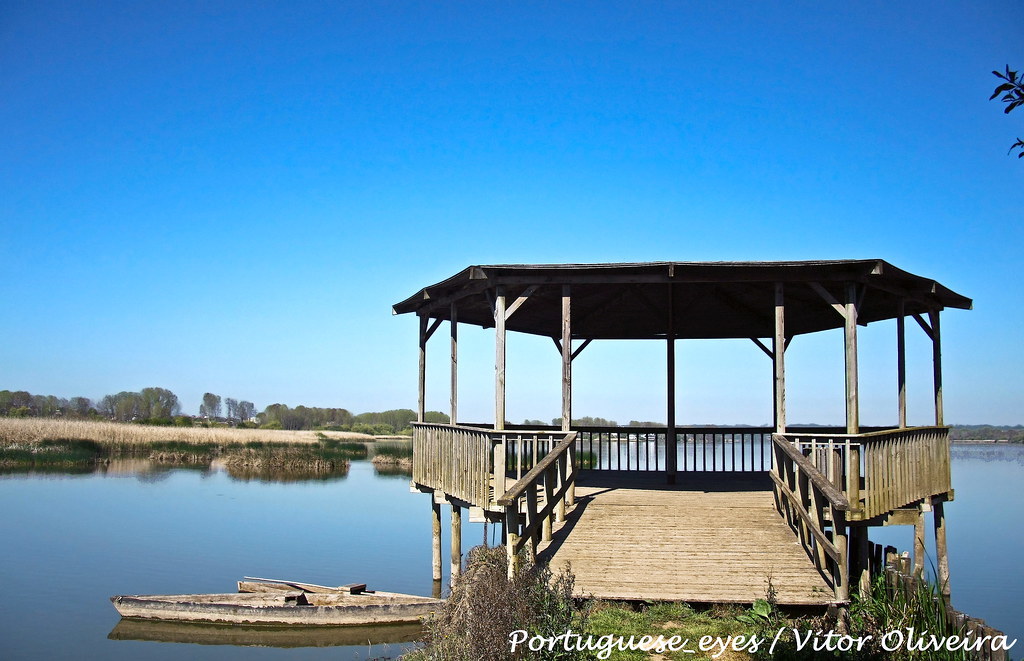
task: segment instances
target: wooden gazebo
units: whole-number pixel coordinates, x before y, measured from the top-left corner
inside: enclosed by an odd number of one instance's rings
[[[815,568],[826,579],[837,602],[848,598],[850,571],[856,581],[867,581],[868,526],[910,522],[918,528],[914,563],[922,570],[924,512],[934,511],[940,580],[949,590],[942,503],[950,498],[948,431],[943,422],[940,313],[945,308],[971,309],[971,301],[930,279],[907,273],[879,259],[787,262],[685,262],[472,266],[395,304],[393,312],[419,315],[419,423],[414,428],[414,486],[434,495],[434,578],[440,578],[440,503],[451,503],[453,527],[460,525],[462,509],[502,523],[511,555],[523,547],[532,554],[555,534],[573,502],[577,477],[608,471],[664,475],[662,485],[677,484],[680,474],[721,473],[718,482],[739,474],[767,474],[777,510],[799,538]],[[749,338],[771,358],[774,377],[774,428],[694,428],[675,425],[675,339]],[[607,339],[646,339],[666,341],[666,426],[661,428],[572,428],[572,361],[593,341]],[[795,336],[837,328],[845,329],[846,428],[786,428],[785,349]],[[562,429],[520,429],[505,423],[505,339],[508,331],[551,337],[562,358]],[[897,428],[864,431],[858,417],[857,326],[891,319],[897,321]],[[493,425],[458,425],[458,323],[495,328],[495,413]],[[907,428],[904,343],[906,317],[913,318],[933,342],[935,426]],[[426,344],[444,320],[451,323],[451,425],[424,424]],[[549,550],[554,557],[570,551],[572,536],[565,530],[566,540]],[[462,552],[453,533],[452,572],[458,572]]]

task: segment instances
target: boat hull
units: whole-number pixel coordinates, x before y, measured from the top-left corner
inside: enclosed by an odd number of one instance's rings
[[[224,623],[320,626],[345,626],[417,622],[433,612],[441,602],[431,598],[380,592],[370,595],[284,593],[273,595],[261,594],[149,595],[121,595],[110,598],[113,604],[122,617],[143,619]]]

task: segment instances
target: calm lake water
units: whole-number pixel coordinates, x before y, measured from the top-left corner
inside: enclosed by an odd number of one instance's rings
[[[332,634],[303,638],[320,647],[241,647],[223,642],[295,645],[266,635],[243,632],[234,638],[215,628],[140,631],[123,625],[107,598],[113,594],[231,592],[242,575],[289,579],[324,584],[367,583],[371,588],[430,595],[430,498],[409,492],[407,475],[379,475],[368,461],[354,461],[346,474],[315,480],[283,481],[233,477],[222,471],[179,469],[142,472],[138,463],[116,466],[104,473],[0,476],[0,570],[8,594],[0,603],[0,659],[76,658],[201,659],[305,658],[366,659],[398,656],[409,643],[366,644],[380,634],[358,630],[359,643]],[[953,446],[955,501],[947,506],[954,605],[1018,638],[1024,638],[1024,573],[1015,560],[1024,544],[1024,446]],[[872,539],[905,549],[912,548],[912,528],[893,527],[879,530]],[[464,519],[464,550],[482,542],[483,526]],[[404,629],[384,633],[390,639],[409,639],[414,632]],[[207,644],[149,641],[136,638],[203,641]]]
[[[953,605],[959,610],[982,619],[1019,641],[1009,654],[1019,660],[1024,651],[1024,570],[1019,562],[1024,543],[1024,445],[954,444],[952,448],[952,473],[955,500],[945,506],[948,529],[948,544]],[[913,528],[909,526],[892,526],[873,530],[872,541],[895,546],[901,550],[913,550]],[[931,516],[927,516],[927,532],[926,567],[934,566],[934,535]]]
[[[397,657],[408,644],[331,646],[291,649],[110,639],[107,635],[136,637],[138,631],[113,632],[120,619],[107,598],[115,594],[169,594],[236,591],[235,581],[245,576],[278,578],[330,585],[364,582],[372,589],[430,595],[433,587],[430,572],[430,498],[410,492],[408,475],[378,475],[369,461],[353,461],[347,474],[326,479],[284,482],[237,479],[224,472],[180,469],[138,473],[138,462],[101,475],[10,475],[0,478],[0,566],[8,597],[0,601],[0,659],[181,659],[328,658],[337,660]],[[157,638],[220,640],[210,629],[158,632]],[[482,542],[483,524],[470,524],[464,516],[464,550]],[[408,640],[413,634],[407,628],[384,632],[385,637]],[[347,642],[322,635],[312,640],[317,646]]]

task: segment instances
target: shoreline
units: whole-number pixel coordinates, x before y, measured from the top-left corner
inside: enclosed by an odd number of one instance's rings
[[[988,439],[986,440],[950,440],[951,444],[974,445],[1014,445],[1016,444],[1007,439]]]

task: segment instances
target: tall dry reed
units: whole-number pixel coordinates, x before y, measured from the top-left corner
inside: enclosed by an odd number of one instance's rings
[[[234,443],[243,444],[253,442],[310,444],[319,442],[318,432],[214,427],[208,428],[194,427],[152,426],[113,422],[35,418],[0,418],[0,443],[21,445],[38,443],[47,440],[83,440],[94,441],[105,446],[131,447],[169,441],[196,444],[213,444],[224,445]],[[367,439],[373,437],[343,432],[319,432],[330,439]]]

